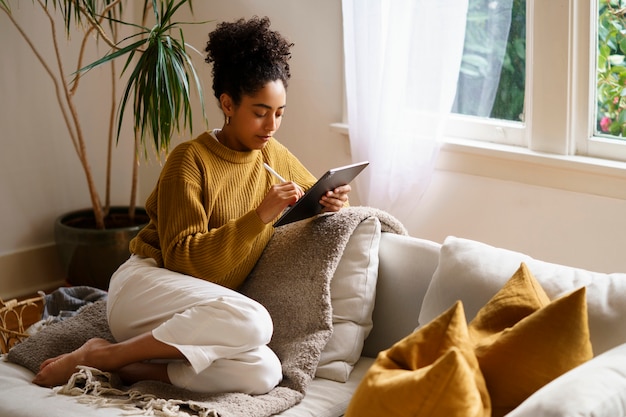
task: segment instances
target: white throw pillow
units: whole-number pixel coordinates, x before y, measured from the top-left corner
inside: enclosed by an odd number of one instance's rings
[[[613,417],[626,415],[626,343],[604,353],[564,374],[541,388],[510,413],[506,417],[557,417],[568,416],[591,417]]]
[[[423,301],[419,319],[419,323],[428,323],[460,299],[463,303],[468,321],[472,320],[480,308],[497,292],[519,267],[522,261],[526,263],[529,269],[543,287],[551,300],[583,286],[586,287],[590,334],[595,356],[626,342],[626,327],[623,323],[626,312],[626,273],[603,274],[536,260],[525,254],[493,247],[476,241],[453,237],[447,237],[441,249],[438,266]]]
[[[360,358],[364,341],[371,329],[379,260],[378,254],[381,235],[381,227],[378,218],[372,217],[361,222],[354,231],[347,244],[330,284],[331,301],[333,312],[333,334],[321,354],[320,360],[316,373],[317,377],[343,382],[347,381],[356,361]]]

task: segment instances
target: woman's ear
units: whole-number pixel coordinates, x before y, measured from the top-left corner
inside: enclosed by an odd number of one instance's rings
[[[224,93],[222,93],[219,100],[221,108],[225,116],[228,117],[232,116],[234,112],[234,107],[235,107],[232,99],[228,94]]]

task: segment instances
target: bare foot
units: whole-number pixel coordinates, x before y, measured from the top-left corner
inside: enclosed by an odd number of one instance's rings
[[[76,367],[80,365],[91,366],[99,369],[103,365],[98,362],[96,353],[98,349],[105,347],[111,344],[111,343],[103,339],[94,338],[89,340],[82,346],[78,349],[70,353],[58,356],[47,360],[42,363],[39,371],[32,382],[38,385],[46,387],[52,387],[65,384],[76,370]],[[104,371],[109,369],[100,369]]]
[[[67,355],[68,354],[63,354],[53,358],[50,358],[41,363],[39,369],[40,370],[44,368],[50,364],[51,363]]]

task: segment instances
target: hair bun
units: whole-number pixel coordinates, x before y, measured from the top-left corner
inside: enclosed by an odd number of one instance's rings
[[[207,53],[206,62],[213,64],[213,88],[217,98],[224,92],[228,93],[236,99],[242,93],[252,93],[260,88],[269,81],[281,79],[286,87],[290,74],[288,61],[291,57],[290,48],[294,45],[286,40],[280,33],[270,30],[270,21],[268,17],[260,18],[256,16],[248,20],[240,19],[234,22],[225,22],[219,23],[214,31],[209,34],[209,39],[205,49]]]

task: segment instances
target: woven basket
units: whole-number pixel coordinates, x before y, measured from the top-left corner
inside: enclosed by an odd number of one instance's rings
[[[25,332],[28,327],[40,320],[42,316],[44,305],[44,294],[40,296],[26,299],[19,301],[15,299],[7,301],[0,300],[0,353],[7,353],[10,348],[27,338],[29,335]]]

